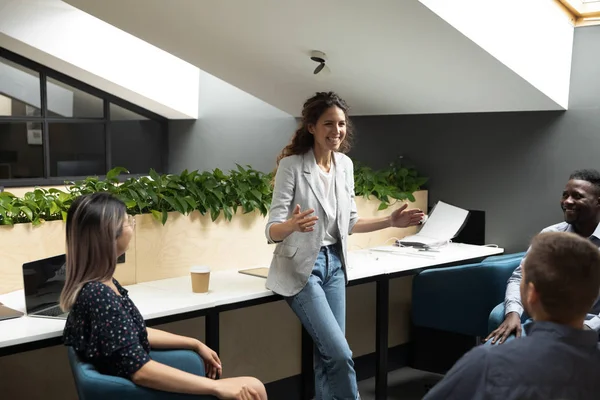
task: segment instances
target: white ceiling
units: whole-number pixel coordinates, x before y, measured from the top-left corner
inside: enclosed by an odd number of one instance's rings
[[[540,110],[562,110],[560,106],[455,29],[416,0],[379,0],[375,3],[362,0],[306,0],[298,1],[264,0],[243,1],[235,0],[66,0],[71,4],[172,54],[292,115],[298,115],[304,100],[317,91],[336,90],[350,103],[353,115],[368,115]],[[309,59],[310,51],[315,49],[326,52],[331,75],[323,76],[311,74],[316,64]]]

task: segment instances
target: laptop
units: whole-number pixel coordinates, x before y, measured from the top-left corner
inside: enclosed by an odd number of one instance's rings
[[[31,317],[36,317],[62,319],[66,319],[68,315],[60,309],[59,302],[61,293],[64,286],[66,275],[66,254],[60,255],[23,264],[23,277],[25,297],[26,311],[27,315]]]

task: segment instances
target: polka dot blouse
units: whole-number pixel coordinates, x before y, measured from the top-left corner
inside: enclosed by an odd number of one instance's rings
[[[81,290],[69,314],[63,334],[65,345],[72,346],[81,359],[92,364],[100,373],[129,378],[150,360],[149,354],[150,348],[145,323],[139,311],[128,296],[127,291],[113,278],[114,283],[121,295],[120,297],[109,287],[99,282],[88,282]]]

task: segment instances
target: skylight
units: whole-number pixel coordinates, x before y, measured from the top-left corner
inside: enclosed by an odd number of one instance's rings
[[[559,0],[573,16],[574,20],[576,26],[595,24],[600,24],[600,0]]]

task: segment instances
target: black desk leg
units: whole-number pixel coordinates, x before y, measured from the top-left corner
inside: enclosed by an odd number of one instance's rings
[[[378,400],[385,400],[387,397],[387,392],[388,384],[387,380],[388,368],[388,336],[389,314],[389,280],[384,278],[376,282],[376,372],[375,380],[376,386],[376,394],[375,398]]]
[[[219,312],[215,311],[211,311],[206,315],[205,320],[205,327],[206,345],[219,354]]]
[[[301,400],[309,400],[313,398],[315,385],[314,378],[313,351],[313,347],[314,345],[311,337],[304,327],[302,327],[301,346],[301,385],[302,383],[301,392]]]

